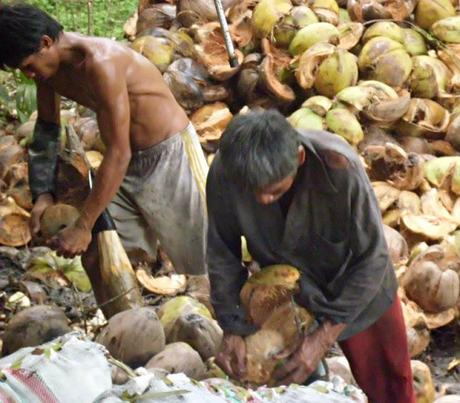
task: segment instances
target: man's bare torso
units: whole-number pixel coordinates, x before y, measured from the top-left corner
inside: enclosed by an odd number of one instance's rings
[[[98,64],[110,65],[114,66],[113,72],[107,79],[111,81],[125,80],[129,99],[130,125],[130,136],[131,148],[135,150],[144,149],[160,142],[183,129],[188,125],[188,119],[184,111],[179,105],[163,80],[161,74],[157,68],[145,58],[127,47],[108,39],[87,37],[71,33],[65,33],[71,40],[72,46],[70,51],[74,53],[75,62],[61,65],[57,73],[44,83],[53,88],[56,93],[89,108],[98,113],[98,95],[94,90],[94,74],[88,74],[88,68],[97,68]],[[111,141],[108,137],[104,141]]]

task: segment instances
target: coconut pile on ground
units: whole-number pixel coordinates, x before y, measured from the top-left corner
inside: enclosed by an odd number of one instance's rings
[[[189,113],[198,131],[204,148],[211,157],[218,145],[218,140],[232,115],[246,109],[274,107],[282,111],[295,128],[326,130],[333,132],[351,144],[361,155],[379,201],[392,258],[398,270],[413,357],[419,354],[428,346],[430,330],[449,324],[458,317],[460,258],[460,153],[460,94],[459,90],[460,64],[460,18],[457,1],[445,0],[374,1],[370,0],[251,0],[226,2],[226,13],[239,64],[237,68],[230,66],[219,24],[210,1],[151,2],[140,10],[136,28],[127,33],[133,41],[131,46],[159,67],[179,102]]]

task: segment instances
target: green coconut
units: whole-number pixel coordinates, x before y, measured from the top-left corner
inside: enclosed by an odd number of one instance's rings
[[[460,16],[455,16],[453,17],[449,17],[438,21],[432,25],[431,29],[435,36],[439,39],[445,42],[452,43],[460,43]]]
[[[389,38],[383,37],[376,37],[369,40],[365,45],[360,53],[358,60],[358,65],[361,72],[370,79],[374,80],[381,81],[393,87],[398,88],[402,87],[409,77],[412,69],[412,61],[410,56],[407,52],[402,44]]]
[[[447,86],[449,81],[450,75],[449,71],[442,61],[434,57],[421,55],[413,57],[413,70],[410,77],[410,89],[411,87],[413,97],[428,98],[432,98],[437,97],[446,92]]]
[[[174,48],[173,43],[164,38],[159,38],[148,35],[137,38],[130,46],[137,52],[140,53],[144,56],[151,62],[163,73],[173,61],[174,53]]]
[[[273,29],[274,38],[277,45],[282,47],[287,48],[298,30],[311,24],[319,22],[318,17],[308,6],[302,5],[293,8],[290,13],[282,18],[282,19]]]
[[[333,103],[332,100],[324,96],[314,96],[309,98],[302,104],[302,108],[308,108],[314,112],[318,115],[324,117],[326,114],[331,108]]]
[[[352,21],[349,14],[347,10],[343,8],[339,8],[339,12],[338,17],[339,15],[339,20],[338,22],[339,26],[342,24],[351,22]]]
[[[360,124],[358,120],[354,114],[347,109],[341,107],[337,107],[330,110],[326,115],[326,122],[329,130],[337,134],[347,140],[350,144],[355,145],[359,143],[364,137],[364,133]]]
[[[434,186],[438,188],[442,185],[447,175],[450,173],[452,174],[451,191],[456,194],[460,194],[460,157],[453,156],[451,157],[441,157],[425,162],[423,166],[424,174],[426,179]]]
[[[253,30],[256,36],[260,38],[263,38],[271,35],[276,24],[286,15],[292,10],[292,4],[290,0],[261,0],[254,9],[251,22]]]
[[[290,115],[287,119],[292,126],[297,129],[322,130],[324,129],[324,122],[323,118],[308,108],[301,108]]]
[[[415,23],[420,27],[426,30],[430,29],[434,23],[445,18],[455,16],[455,9],[452,4],[450,0],[419,0],[415,12]]]
[[[333,25],[328,23],[321,22],[317,23],[311,24],[299,30],[289,45],[289,52],[294,56],[302,53],[316,43],[323,42],[337,44],[339,40],[339,30]]]
[[[340,91],[345,88],[356,84],[358,79],[358,68],[356,60],[356,56],[343,49],[337,48],[334,53],[326,58],[320,65],[317,72],[314,86],[319,94],[332,98]]]
[[[335,0],[314,0],[311,6],[316,15],[319,17],[320,21],[330,23],[337,26],[339,19],[339,6]]]
[[[342,24],[338,26],[339,34],[339,47],[343,49],[349,50],[355,47],[359,42],[361,38],[364,31],[364,25],[360,23],[356,22],[348,22]]]
[[[374,24],[367,29],[363,36],[363,41],[364,43],[375,37],[386,37],[391,39],[400,43],[404,43],[404,33],[403,29],[399,27],[396,23],[389,21],[381,21]]]
[[[427,49],[424,37],[418,32],[413,29],[407,28],[403,28],[404,38],[404,46],[407,52],[412,56],[423,55],[427,54]]]

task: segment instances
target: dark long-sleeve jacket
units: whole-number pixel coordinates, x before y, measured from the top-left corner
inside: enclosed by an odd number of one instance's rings
[[[242,334],[248,333],[244,325],[245,316],[239,301],[239,293],[248,275],[247,270],[241,263],[241,235],[246,237],[249,251],[261,267],[274,264],[289,264],[301,270],[300,290],[297,301],[313,313],[319,321],[327,319],[335,323],[348,324],[338,340],[344,340],[367,328],[383,314],[395,298],[397,283],[386,245],[378,205],[368,178],[355,151],[341,139],[331,133],[320,131],[305,131],[298,134],[306,150],[306,160],[297,173],[295,192],[286,216],[278,203],[266,205],[258,204],[253,193],[243,191],[227,180],[218,153],[213,161],[207,181],[207,197],[209,221],[208,246],[208,266],[211,284],[211,298],[220,324],[227,333]]]

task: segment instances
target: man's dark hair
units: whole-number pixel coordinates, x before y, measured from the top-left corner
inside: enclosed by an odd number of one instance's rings
[[[40,50],[40,43],[41,39],[44,35],[48,35],[52,40],[57,40],[63,29],[62,25],[46,13],[38,8],[27,4],[16,4],[14,5],[0,5],[0,69],[4,69],[8,67],[16,68],[27,57]]]
[[[297,132],[278,111],[274,110],[259,112],[253,112],[235,117],[229,124],[223,134],[219,147],[221,159],[227,178],[246,190],[256,190],[276,182],[294,173],[298,167],[298,147],[300,143]]]

